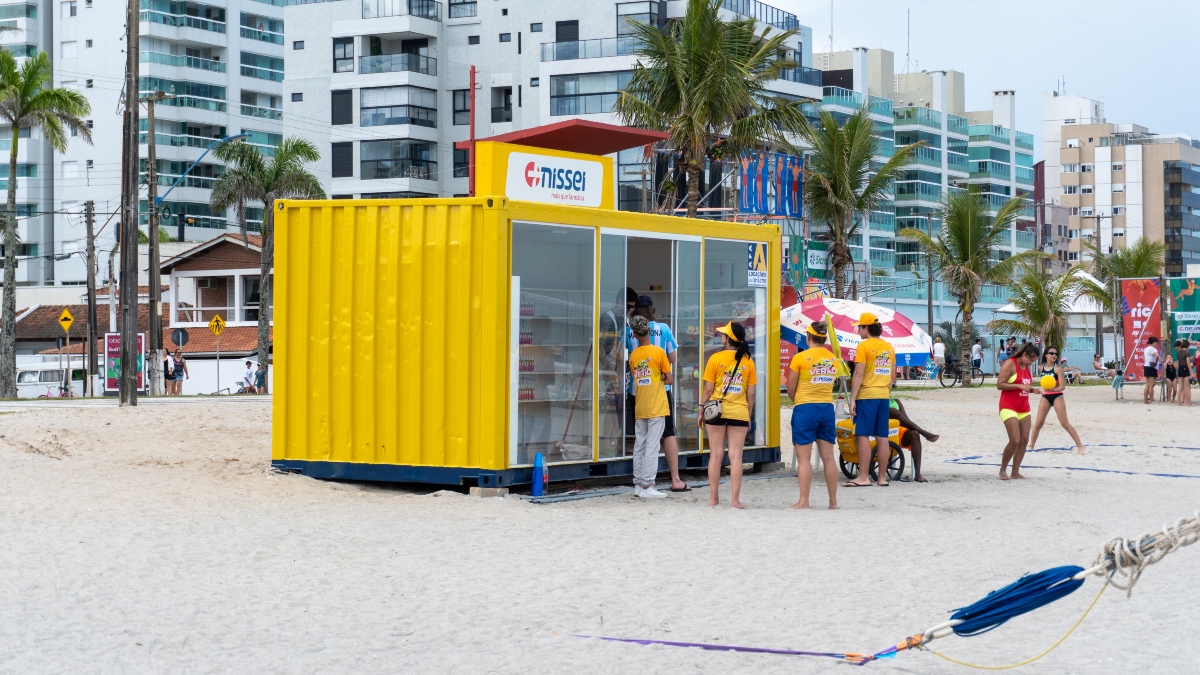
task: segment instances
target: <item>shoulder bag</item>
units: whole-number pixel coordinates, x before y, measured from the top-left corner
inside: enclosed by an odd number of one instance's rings
[[[722,402],[740,366],[741,356],[735,361],[735,366],[727,381],[719,399],[710,398],[702,407],[702,412],[703,418],[706,422],[710,422],[720,418],[722,414],[723,408]]]

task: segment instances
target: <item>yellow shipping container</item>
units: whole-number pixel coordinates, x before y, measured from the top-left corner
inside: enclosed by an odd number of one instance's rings
[[[712,329],[734,319],[746,324],[759,377],[756,409],[744,461],[778,462],[780,230],[775,227],[611,211],[611,159],[513,146],[487,148],[494,164],[524,162],[527,155],[605,162],[601,208],[513,200],[506,196],[445,199],[282,201],[277,203],[274,314],[274,370],[273,465],[316,477],[497,486],[530,482],[534,455],[542,453],[555,480],[631,473],[632,429],[625,393],[623,356],[627,288],[654,301],[658,321],[668,328],[677,344],[673,401],[682,468],[701,468],[708,462],[696,416],[704,362],[720,348]],[[532,189],[540,176],[565,184],[548,169],[529,163],[523,171]],[[582,195],[587,189],[579,173],[572,184]],[[499,190],[495,176],[480,182]]]

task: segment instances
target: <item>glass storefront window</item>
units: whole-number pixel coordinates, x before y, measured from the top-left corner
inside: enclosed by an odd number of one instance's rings
[[[704,239],[704,319],[703,326],[704,364],[713,355],[722,349],[721,341],[716,335],[716,329],[732,320],[742,324],[745,329],[758,376],[758,383],[755,389],[755,408],[752,413],[752,430],[746,441],[746,447],[766,445],[766,383],[768,379],[766,351],[767,346],[766,288],[750,287],[748,281],[748,255],[750,242]]]
[[[526,223],[513,223],[511,252],[514,297],[519,297],[513,308],[513,321],[516,326],[516,435],[515,444],[510,449],[510,465],[531,465],[536,453],[542,453],[548,463],[593,461],[592,426],[595,229]]]
[[[700,312],[701,290],[700,272],[701,266],[701,242],[679,241],[676,245],[676,265],[677,287],[672,319],[676,338],[679,345],[675,367],[675,422],[677,443],[680,452],[694,452],[701,450],[700,435],[697,419],[703,382],[702,326]]]

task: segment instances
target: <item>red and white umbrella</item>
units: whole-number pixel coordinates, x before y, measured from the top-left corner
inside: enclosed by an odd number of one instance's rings
[[[933,342],[926,332],[903,314],[877,305],[850,300],[830,298],[815,298],[782,310],[781,315],[781,339],[797,344],[812,322],[824,319],[827,313],[831,316],[844,360],[853,360],[856,349],[861,340],[854,324],[862,313],[870,312],[878,318],[883,328],[882,338],[894,346],[897,354],[897,366],[923,366],[931,355]]]

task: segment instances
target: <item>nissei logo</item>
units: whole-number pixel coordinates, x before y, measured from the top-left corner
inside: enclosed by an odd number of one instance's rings
[[[581,192],[586,191],[587,173],[583,171],[547,166],[540,166],[535,162],[528,162],[524,172],[526,184],[530,187],[543,187],[551,189]]]
[[[597,207],[601,203],[604,166],[600,162],[515,152],[509,155],[508,170],[506,178],[506,193],[512,199],[529,201]]]

